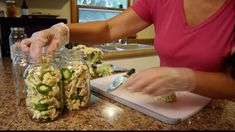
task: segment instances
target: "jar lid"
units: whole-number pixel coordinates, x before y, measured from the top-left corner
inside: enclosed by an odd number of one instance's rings
[[[7,0],[6,3],[15,3],[15,1],[13,0]]]
[[[10,30],[13,31],[24,31],[24,27],[11,27]]]

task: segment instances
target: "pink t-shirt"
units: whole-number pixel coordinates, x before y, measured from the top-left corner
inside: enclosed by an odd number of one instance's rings
[[[207,71],[220,71],[223,60],[225,56],[229,55],[232,47],[235,43],[233,38],[234,36],[235,10],[234,12],[235,0],[226,0],[224,4],[212,15],[198,25],[191,27],[187,24],[184,13],[183,0],[139,0],[134,4],[132,5],[132,9],[136,12],[138,16],[148,23],[153,23],[155,30],[155,42],[154,44],[156,53],[159,55],[160,59],[161,66],[182,67],[188,67],[196,70]]]

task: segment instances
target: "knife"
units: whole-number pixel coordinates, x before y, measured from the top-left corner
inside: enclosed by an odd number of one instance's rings
[[[135,74],[135,69],[133,68],[131,69],[124,75],[117,76],[114,80],[108,87],[107,91],[109,92],[113,91],[126,81],[128,77],[129,78],[134,72]]]
[[[122,72],[126,72],[130,71],[126,68],[123,68],[123,67],[111,64],[111,65],[113,69],[114,74],[115,73]]]

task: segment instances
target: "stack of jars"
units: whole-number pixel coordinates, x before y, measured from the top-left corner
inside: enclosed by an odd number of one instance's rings
[[[29,64],[25,71],[25,78],[24,80],[26,88],[26,107],[30,116],[32,120],[40,122],[45,122],[52,121],[58,119],[63,112],[65,107],[69,110],[78,110],[83,107],[86,107],[90,98],[90,76],[89,72],[88,67],[83,59],[81,52],[77,51],[64,50],[62,53],[56,52],[52,55],[42,54],[41,58],[29,58]]]

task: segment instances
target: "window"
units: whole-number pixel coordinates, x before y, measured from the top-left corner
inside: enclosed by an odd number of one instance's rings
[[[130,6],[130,0],[71,0],[71,22],[83,22],[105,20],[110,18],[120,13]]]
[[[128,6],[128,0],[77,0],[77,5],[83,5],[88,6],[86,5],[95,6],[105,7],[116,8],[125,8],[125,10]]]
[[[108,10],[108,11],[103,9],[99,9],[85,8],[79,8],[79,19],[78,17],[79,22],[97,21],[101,20],[105,20],[111,18],[116,15],[120,13],[121,12],[123,11],[117,10]]]
[[[120,13],[129,7],[130,5],[131,0],[70,0],[71,8],[71,23],[83,22],[98,21],[102,20],[106,20],[113,17]],[[131,35],[130,37],[127,38],[136,38],[136,34],[135,35]],[[134,0],[132,0],[133,3]]]

